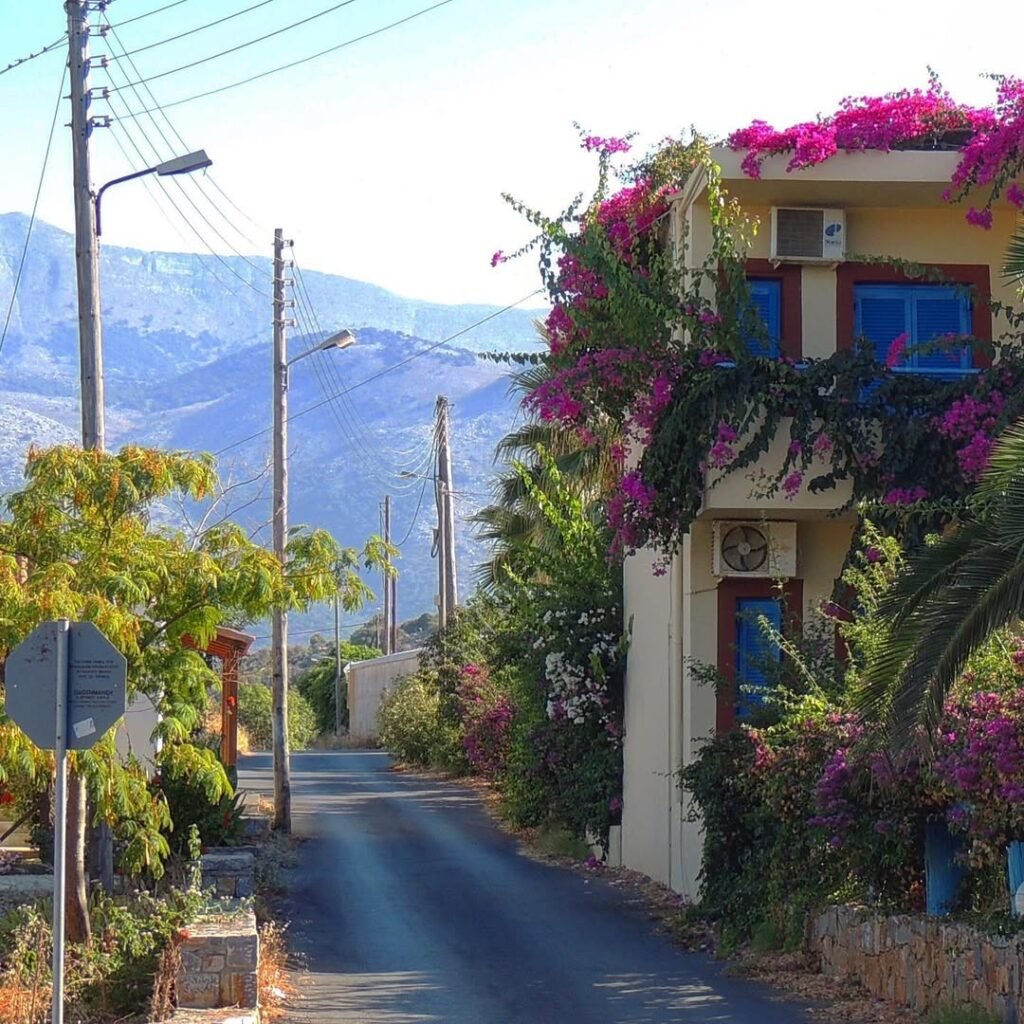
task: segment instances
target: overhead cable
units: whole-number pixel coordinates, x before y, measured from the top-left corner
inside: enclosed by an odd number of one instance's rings
[[[403,18],[361,35],[357,36],[308,56],[273,68],[226,85],[162,104],[164,110],[224,92],[253,82],[282,71],[291,69],[388,31],[429,13],[454,1],[452,0],[438,0],[440,1]]]
[[[0,337],[0,354],[2,352],[6,339],[25,265],[47,168],[67,75],[67,64],[65,64],[61,77],[57,100],[52,118],[32,208],[17,271],[13,283],[13,288]]]
[[[304,25],[344,7],[356,2],[356,0],[340,0],[342,1],[326,9],[283,27],[229,48],[174,68],[151,75],[146,78],[129,84],[138,85],[144,82],[153,81],[173,75],[185,70],[189,70],[211,61],[237,52],[248,47],[267,40]]]
[[[543,288],[538,288],[514,302],[498,309],[470,325],[439,341],[432,343],[391,365],[345,388],[346,394],[374,381],[420,357],[443,346],[522,304],[542,292]],[[217,455],[246,443],[268,432],[271,428],[265,427],[227,445],[212,454]],[[305,407],[288,417],[288,423],[326,405],[328,398]]]
[[[123,56],[132,56],[187,37],[216,26],[270,4],[277,0],[259,0],[259,2],[243,9],[172,36],[165,37],[144,46],[138,47],[126,52]]]
[[[172,0],[174,1],[151,11],[140,14],[128,19],[115,23],[112,27],[121,27],[144,19],[175,7],[187,2],[189,0]]]
[[[29,53],[28,55],[11,62],[5,67],[0,70],[0,76],[1,76],[59,47],[67,47],[67,37],[64,33],[58,39],[37,51]]]

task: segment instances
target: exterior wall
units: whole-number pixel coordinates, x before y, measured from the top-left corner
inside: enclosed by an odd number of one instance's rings
[[[798,595],[804,628],[831,628],[818,609],[831,595],[851,541],[853,515],[833,515],[852,495],[849,482],[832,492],[813,494],[804,486],[794,497],[757,495],[755,481],[760,471],[780,467],[790,440],[784,423],[765,456],[747,471],[710,479],[702,510],[664,576],[652,575],[653,553],[643,550],[625,561],[625,619],[633,625],[626,677],[622,858],[624,865],[641,871],[691,897],[697,896],[703,844],[699,823],[685,821],[688,811],[674,779],[679,766],[690,762],[716,728],[718,707],[713,688],[697,683],[695,664],[718,665],[731,656],[720,644],[719,582],[712,574],[712,524],[715,519],[783,520],[797,522],[797,577],[789,593]],[[1003,252],[1015,225],[1015,212],[1005,204],[995,209],[992,231],[977,229],[964,221],[965,205],[944,204],[940,198],[956,162],[956,154],[903,152],[837,156],[823,165],[797,173],[785,172],[786,156],[766,159],[760,180],[747,179],[739,169],[739,155],[717,152],[726,188],[760,224],[748,254],[752,273],[784,277],[782,320],[796,338],[783,337],[784,351],[807,358],[828,358],[843,342],[839,326],[852,322],[852,310],[845,312],[852,265],[803,264],[779,269],[770,265],[770,206],[819,206],[845,209],[849,257],[892,256],[921,264],[986,267],[993,299],[1013,305],[1016,296],[1001,275]],[[685,267],[701,267],[712,246],[710,217],[699,180],[689,182],[675,198],[669,233]],[[798,314],[784,308],[787,300],[799,302]]]
[[[351,736],[369,740],[376,739],[378,734],[377,713],[383,693],[392,686],[398,678],[414,673],[419,668],[419,649],[349,664],[345,669],[349,711],[349,732]]]

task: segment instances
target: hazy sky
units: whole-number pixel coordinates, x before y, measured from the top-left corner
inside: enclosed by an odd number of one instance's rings
[[[830,110],[842,96],[925,84],[929,64],[958,97],[981,104],[993,93],[982,72],[1021,73],[1021,47],[1012,0],[889,0],[846,5],[804,0],[455,0],[419,18],[309,63],[234,90],[166,109],[189,147],[205,147],[214,160],[213,179],[260,228],[230,206],[210,184],[185,186],[208,223],[184,198],[176,201],[217,252],[231,251],[213,227],[241,251],[269,254],[273,227],[283,226],[304,266],[374,282],[403,294],[447,302],[512,302],[538,285],[533,261],[490,268],[492,251],[513,249],[530,235],[528,225],[500,199],[505,190],[551,213],[593,186],[593,162],[578,149],[573,120],[602,135],[638,131],[640,148],[691,125],[715,135],[760,118],[786,124]],[[170,8],[117,29],[123,45],[136,52],[132,58],[146,77],[188,64],[334,6],[337,0],[267,0],[249,13],[177,40],[169,38],[256,4],[257,0],[181,0]],[[148,83],[163,105],[244,78],[386,25],[428,6],[435,0],[351,0],[339,9],[266,41]],[[59,49],[0,77],[0,212],[30,209],[60,80],[63,56]],[[165,217],[139,181],[112,190],[104,202],[104,242],[150,249],[206,251],[180,215],[167,208]],[[128,171],[117,140],[141,167],[132,138],[150,163],[182,149],[159,113],[93,134],[96,183]],[[0,0],[0,67],[59,38],[65,24],[62,0]],[[72,222],[68,111],[64,103],[40,207],[41,218],[69,229]],[[107,15],[115,25],[166,5],[169,0],[112,0]],[[96,113],[141,111],[149,97],[126,88],[94,105]],[[121,59],[108,70],[116,85],[136,77]],[[95,53],[120,53],[119,44],[95,38]],[[99,70],[93,85],[106,85],[108,72]]]

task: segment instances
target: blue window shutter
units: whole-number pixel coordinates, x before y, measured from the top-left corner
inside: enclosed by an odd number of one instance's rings
[[[744,335],[743,340],[749,353],[754,356],[775,358],[779,356],[781,333],[781,281],[770,279],[750,279],[748,282],[751,305],[767,331],[767,340],[762,336],[751,334]]]
[[[916,344],[925,344],[947,334],[970,335],[970,310],[966,296],[958,294],[955,288],[926,286],[915,289],[914,302],[914,339]],[[971,364],[970,349],[956,348],[945,346],[932,351],[918,352],[913,355],[912,365],[923,370],[956,370],[969,368]]]
[[[855,334],[868,339],[873,343],[876,359],[885,363],[892,340],[902,334],[907,334],[907,350],[900,363],[906,368],[927,373],[957,373],[972,368],[970,348],[943,348],[932,351],[920,351],[920,347],[948,334],[971,335],[971,309],[969,299],[954,286],[886,284],[855,286]]]
[[[911,300],[904,286],[855,286],[855,333],[857,338],[866,338],[872,343],[876,358],[880,363],[885,363],[891,343],[900,335],[911,331]]]
[[[781,650],[770,638],[765,636],[759,624],[759,619],[764,616],[776,631],[782,632],[782,602],[776,598],[738,598],[736,604],[736,672],[738,712],[741,717],[747,715],[763,700],[763,696],[750,690],[751,686],[763,690],[768,686],[766,668],[769,662],[781,660]]]

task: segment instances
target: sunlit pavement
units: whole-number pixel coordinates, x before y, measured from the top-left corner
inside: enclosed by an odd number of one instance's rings
[[[682,952],[654,932],[651,922],[614,886],[520,856],[513,841],[494,827],[473,792],[457,785],[390,771],[388,756],[378,752],[304,753],[293,757],[294,831],[305,839],[288,898],[291,943],[305,957],[307,972],[296,975],[301,995],[285,1017],[296,1024],[406,1024],[431,1020],[448,1024],[621,1024],[792,1024],[802,1017],[799,1007],[772,999],[761,987],[725,976],[722,965],[702,955]],[[270,792],[270,755],[249,755],[240,761],[240,784],[249,791]]]

